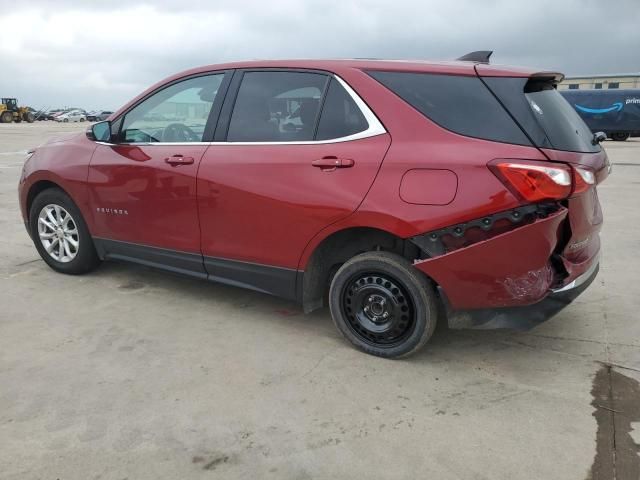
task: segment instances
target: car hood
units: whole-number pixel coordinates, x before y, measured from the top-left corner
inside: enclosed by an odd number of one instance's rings
[[[75,132],[73,133],[65,134],[49,139],[41,145],[47,145],[67,142],[85,134],[82,132]]]

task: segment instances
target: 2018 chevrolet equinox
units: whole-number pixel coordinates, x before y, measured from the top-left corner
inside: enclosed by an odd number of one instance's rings
[[[124,260],[298,300],[307,313],[328,303],[334,322],[345,337],[364,352],[385,357],[406,356],[428,342],[437,323],[458,312],[512,311],[588,285],[597,274],[602,216],[595,186],[608,176],[610,165],[599,141],[554,87],[563,77],[558,73],[492,65],[478,53],[453,62],[359,60],[257,61],[208,66],[179,73],[151,87],[103,122],[92,125],[86,132],[50,141],[29,153],[19,184],[20,205],[25,224],[43,261],[60,273],[79,274],[92,270],[103,260]]]

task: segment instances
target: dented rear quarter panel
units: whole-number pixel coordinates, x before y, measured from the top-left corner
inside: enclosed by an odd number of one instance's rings
[[[553,269],[548,261],[557,245],[561,224],[568,214],[568,210],[563,208],[557,212],[529,224],[461,249],[437,257],[415,262],[415,267],[435,280],[443,289],[452,308],[457,309],[465,309],[528,305],[539,301],[547,295],[554,281]]]
[[[598,153],[569,152],[547,149],[541,150],[550,160],[567,163],[577,167],[587,167],[595,173],[596,185],[584,192],[570,197],[567,202],[569,211],[568,218],[568,237],[561,255],[564,266],[568,274],[567,281],[571,281],[586,272],[598,256],[600,249],[600,242],[599,233],[603,225],[603,214],[598,196],[597,185],[605,181],[610,173],[611,166],[606,152],[603,147]]]

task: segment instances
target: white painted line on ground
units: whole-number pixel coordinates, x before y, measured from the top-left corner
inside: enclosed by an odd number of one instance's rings
[[[0,152],[0,156],[7,155],[27,155],[28,151],[29,150],[21,150],[23,151],[7,152]]]

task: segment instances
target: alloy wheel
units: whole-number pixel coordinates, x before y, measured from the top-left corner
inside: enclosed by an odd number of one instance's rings
[[[53,204],[47,204],[40,212],[38,219],[38,235],[41,243],[47,253],[55,260],[62,263],[67,263],[72,261],[76,257],[79,247],[79,234],[77,224],[69,212],[61,206]]]

